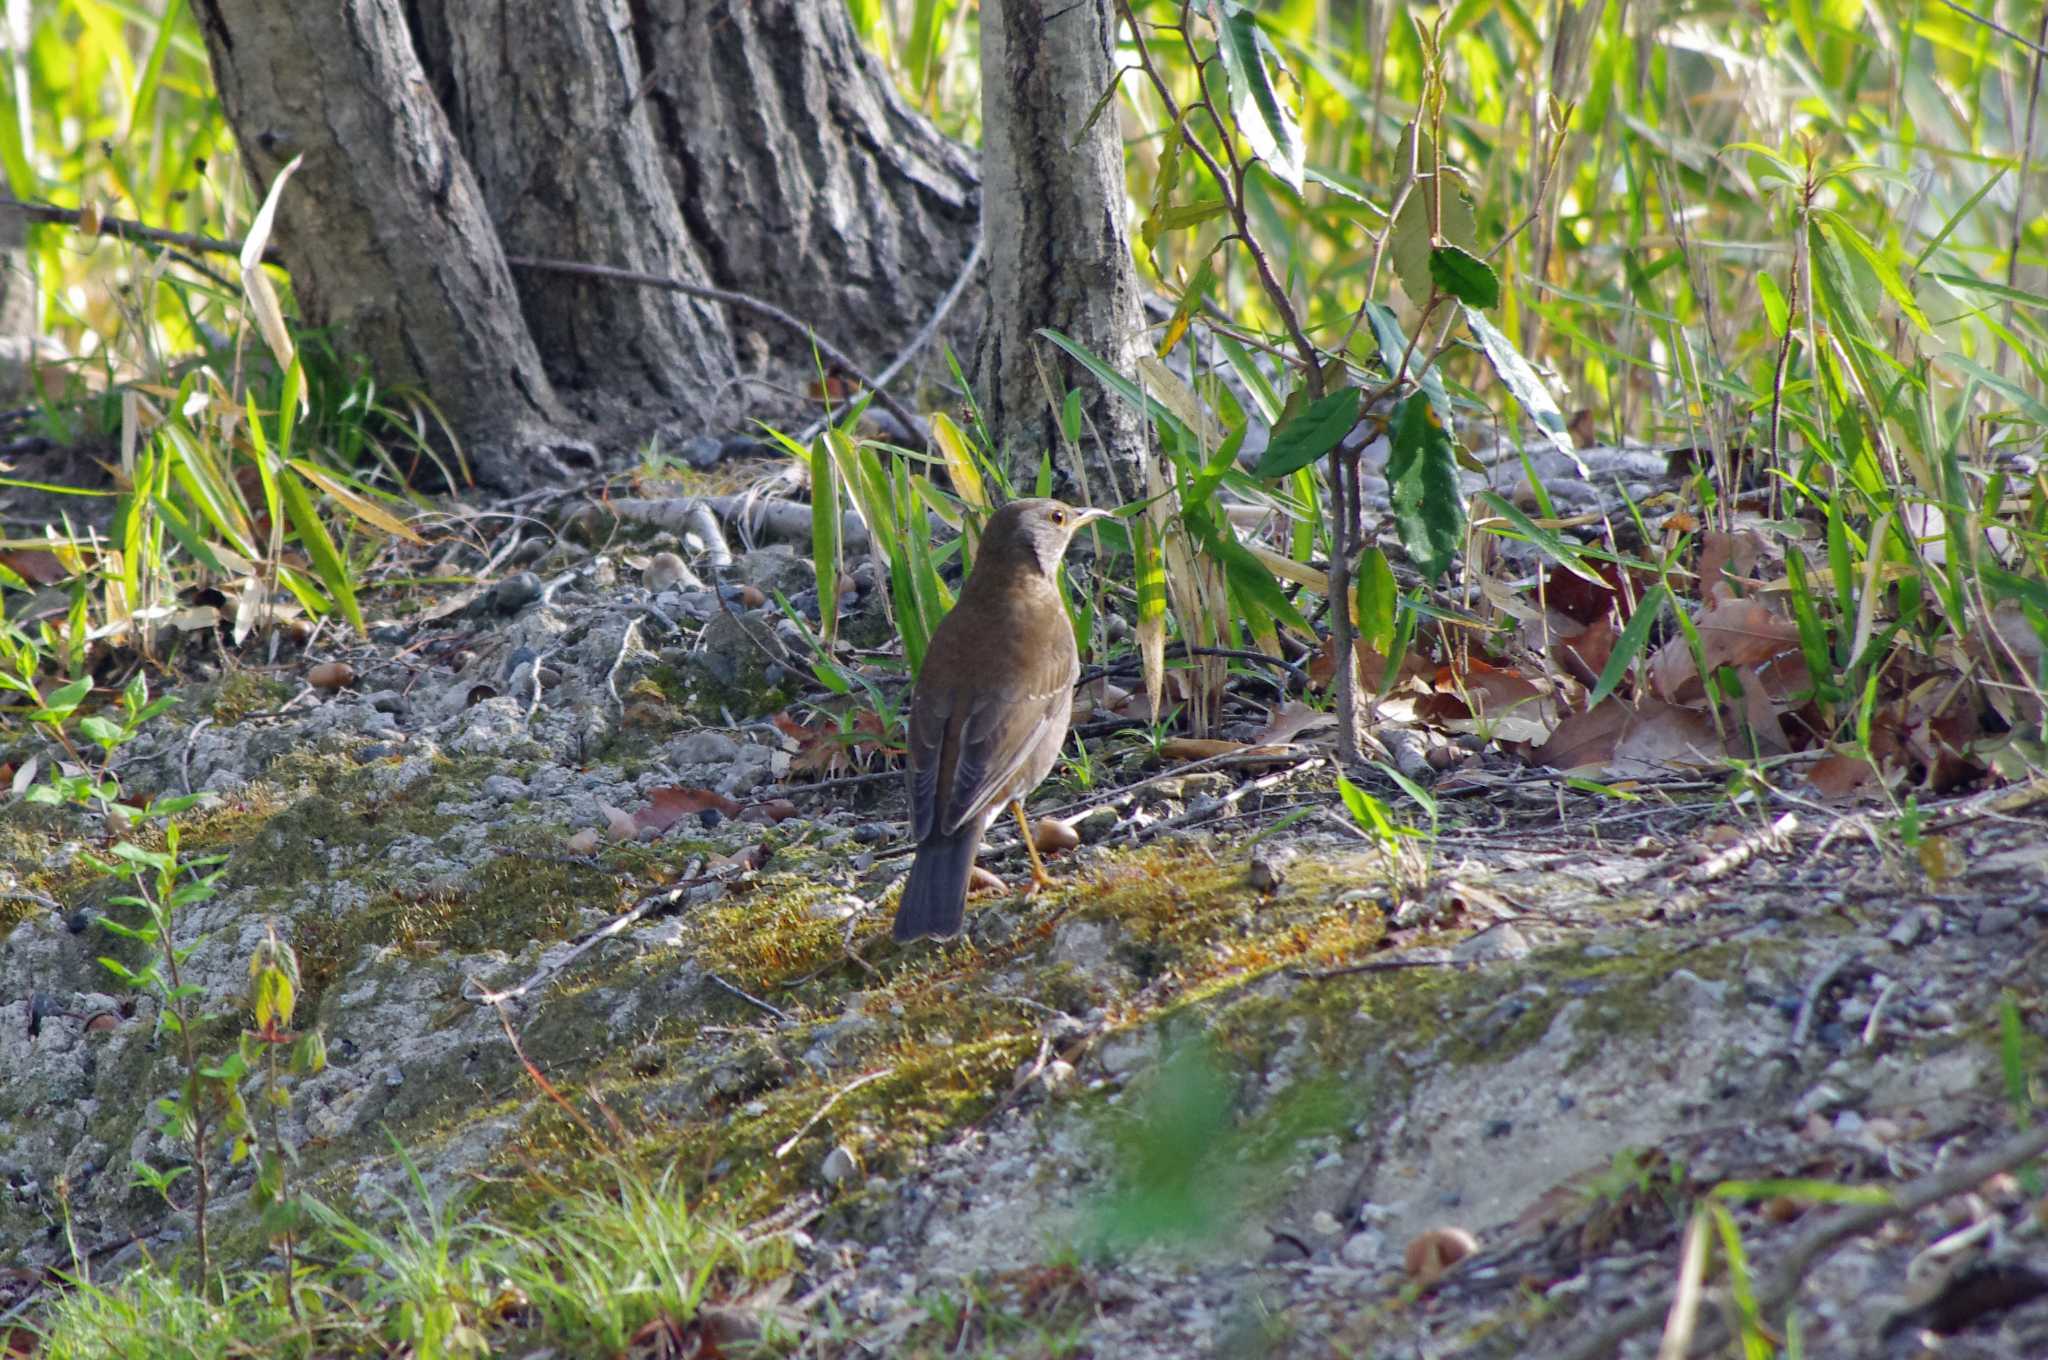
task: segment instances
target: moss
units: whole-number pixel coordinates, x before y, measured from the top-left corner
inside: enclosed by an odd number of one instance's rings
[[[285,681],[269,678],[254,671],[236,670],[209,686],[201,686],[188,693],[188,702],[196,706],[204,706],[215,724],[222,727],[234,727],[251,713],[266,712],[279,708],[294,693],[294,687]]]

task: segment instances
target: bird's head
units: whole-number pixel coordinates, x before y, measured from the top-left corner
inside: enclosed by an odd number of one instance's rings
[[[1041,498],[1015,501],[996,511],[984,528],[977,557],[977,565],[1005,560],[1032,568],[1049,577],[1055,573],[1076,532],[1087,523],[1111,516],[1107,510],[1075,507],[1058,500]]]

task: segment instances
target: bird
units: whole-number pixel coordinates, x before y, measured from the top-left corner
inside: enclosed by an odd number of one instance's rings
[[[968,883],[982,836],[1006,803],[1014,805],[1038,887],[1051,886],[1025,819],[1023,800],[1046,776],[1056,762],[1068,731],[1080,660],[1056,578],[1063,556],[1079,528],[1112,513],[1036,497],[1012,502],[995,511],[983,529],[976,558],[955,605],[934,630],[914,686],[908,724],[910,835],[918,847],[893,920],[896,941],[956,936],[962,928]]]

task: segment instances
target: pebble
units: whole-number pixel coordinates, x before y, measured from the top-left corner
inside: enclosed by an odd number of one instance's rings
[[[681,557],[672,552],[661,552],[650,559],[643,572],[643,584],[651,593],[658,594],[678,589],[698,589],[702,585],[691,573]]]
[[[1114,833],[1121,819],[1115,808],[1105,805],[1091,809],[1074,821],[1074,827],[1083,842],[1093,843],[1103,840]]]
[[[1886,934],[1887,941],[1898,948],[1910,948],[1936,933],[1939,928],[1939,914],[1931,908],[1919,907],[1905,912]]]
[[[1976,935],[1985,936],[2002,933],[2012,929],[2019,923],[2020,913],[2011,907],[1998,906],[1985,909],[1978,916],[1975,923]]]
[[[526,786],[518,779],[500,774],[487,776],[482,782],[481,791],[485,796],[501,803],[509,803],[517,801],[525,797],[527,792]]]
[[[672,758],[679,764],[723,764],[736,759],[740,745],[732,738],[720,732],[706,730],[694,732],[674,743]]]
[[[1370,1268],[1383,1257],[1385,1249],[1385,1237],[1380,1231],[1366,1228],[1351,1235],[1340,1250],[1339,1255],[1344,1264],[1356,1269]]]
[[[1951,1004],[1943,1001],[1933,1001],[1926,1004],[1920,1009],[1919,1016],[1920,1022],[1931,1027],[1946,1027],[1957,1023],[1957,1012]]]
[[[828,1185],[837,1186],[849,1180],[859,1172],[859,1164],[856,1155],[844,1143],[836,1146],[825,1156],[820,1168],[821,1179]]]
[[[492,587],[489,598],[492,607],[503,614],[513,614],[541,597],[544,587],[541,579],[535,572],[525,571],[504,579]]]
[[[697,435],[685,441],[678,451],[679,459],[694,469],[705,472],[713,467],[724,457],[724,446],[720,440],[704,435]]]
[[[1293,847],[1268,843],[1255,847],[1251,853],[1247,879],[1254,891],[1269,893],[1278,889],[1285,880],[1288,869],[1298,853]]]

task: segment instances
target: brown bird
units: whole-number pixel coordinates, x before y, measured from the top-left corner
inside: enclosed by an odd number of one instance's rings
[[[934,631],[916,684],[909,722],[910,827],[918,849],[895,916],[893,935],[899,942],[959,933],[973,861],[987,827],[1005,803],[1014,803],[1038,886],[1051,884],[1031,839],[1022,801],[1051,771],[1066,737],[1079,665],[1074,636],[1055,581],[1059,565],[1077,529],[1110,512],[1072,507],[1056,500],[1028,498],[997,510],[984,529],[976,561],[955,606]]]

